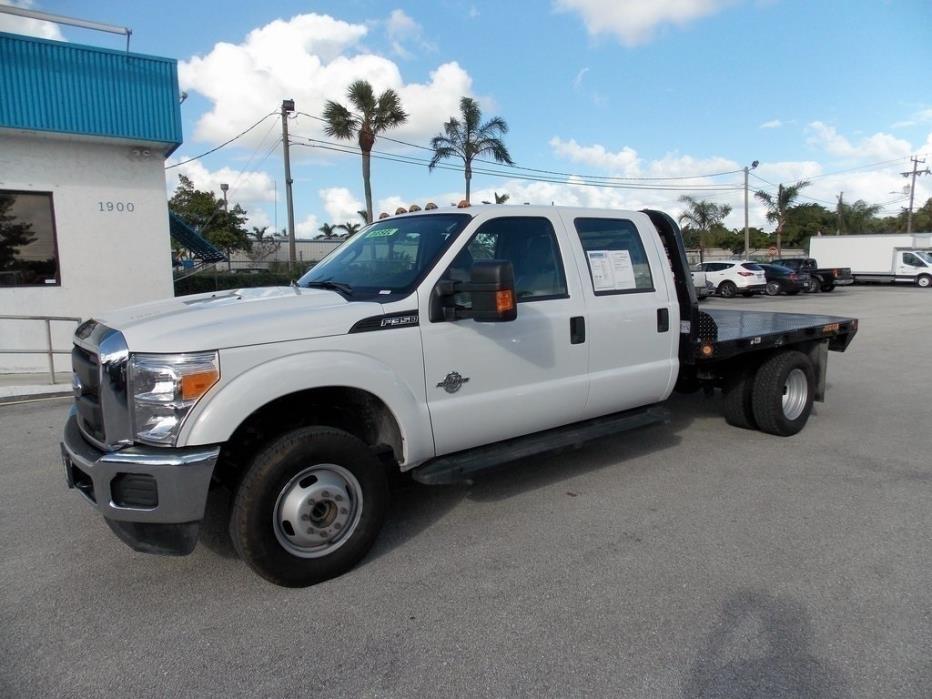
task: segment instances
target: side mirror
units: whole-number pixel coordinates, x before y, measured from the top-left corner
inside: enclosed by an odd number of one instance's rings
[[[460,286],[459,291],[470,292],[472,301],[471,317],[478,322],[493,322],[514,321],[517,316],[513,265],[510,261],[496,260],[482,260],[474,263],[471,268],[470,282]]]
[[[430,305],[430,318],[431,322],[446,321],[453,321],[465,318],[472,318],[478,322],[500,322],[516,320],[517,313],[513,266],[510,261],[498,260],[482,260],[474,263],[470,269],[470,282],[455,282],[451,280],[440,280],[434,289]],[[457,308],[454,300],[457,293],[469,293],[471,300],[471,309]]]

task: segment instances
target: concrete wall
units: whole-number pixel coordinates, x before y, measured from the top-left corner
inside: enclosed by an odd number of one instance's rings
[[[0,288],[0,315],[46,315],[90,317],[113,308],[173,296],[173,290],[163,158],[155,148],[147,158],[140,155],[141,147],[79,138],[40,136],[0,133],[0,189],[52,192],[61,286]],[[45,347],[45,327],[37,322],[0,320],[0,349]],[[48,367],[45,356],[0,354],[0,373],[42,371]],[[54,337],[56,348],[69,349],[74,323],[54,323]],[[107,211],[107,202],[133,203],[133,211]],[[58,370],[68,371],[71,358],[61,354],[56,361]]]

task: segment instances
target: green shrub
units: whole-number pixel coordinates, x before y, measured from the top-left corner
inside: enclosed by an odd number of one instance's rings
[[[296,280],[298,275],[265,271],[257,272],[215,272],[206,271],[175,281],[175,296],[179,296],[230,289],[270,286],[289,286],[292,280]]]

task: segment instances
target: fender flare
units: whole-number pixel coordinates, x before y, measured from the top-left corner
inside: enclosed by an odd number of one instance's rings
[[[238,375],[209,394],[204,402],[198,404],[183,426],[177,444],[186,446],[224,443],[249,416],[272,401],[287,395],[314,388],[345,387],[363,390],[376,396],[386,405],[396,421],[403,441],[402,468],[408,468],[434,456],[434,445],[429,414],[425,400],[419,400],[412,389],[389,366],[370,356],[352,352],[323,350],[295,353],[260,364]]]

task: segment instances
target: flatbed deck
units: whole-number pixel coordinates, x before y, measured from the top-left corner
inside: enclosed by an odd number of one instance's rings
[[[829,339],[829,350],[844,351],[855,335],[858,323],[856,319],[826,315],[730,309],[700,310],[695,359],[705,361],[718,361],[751,351],[756,351],[816,340]]]

